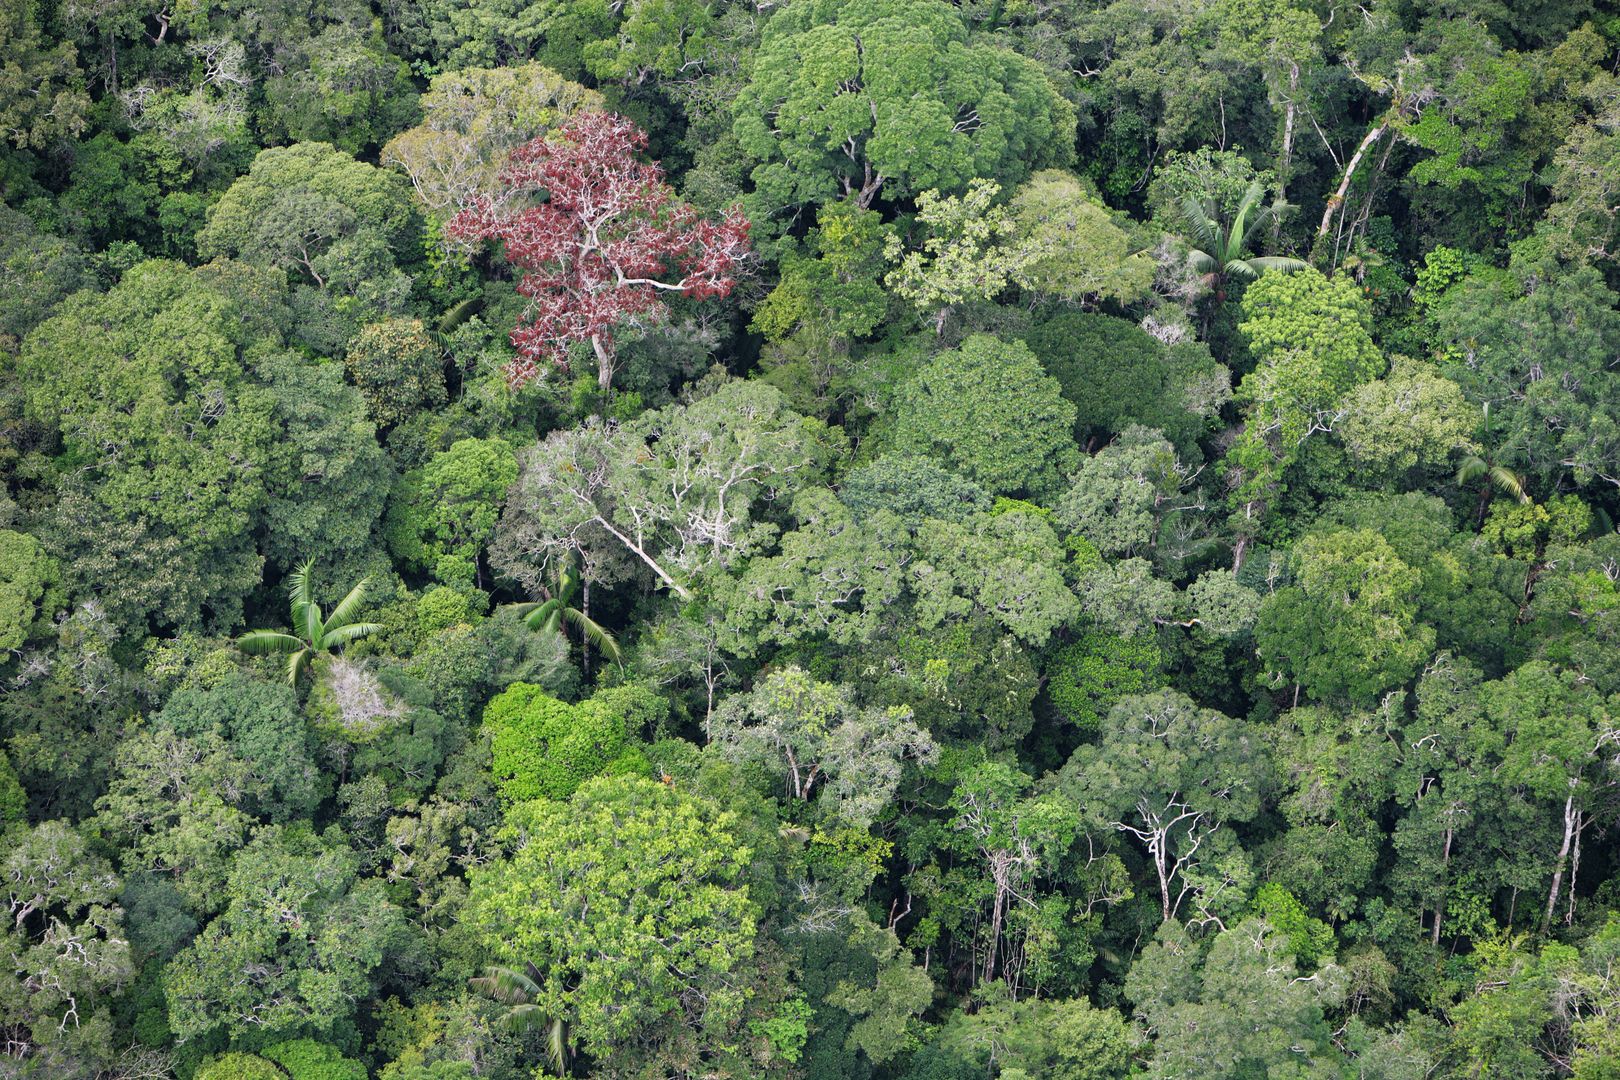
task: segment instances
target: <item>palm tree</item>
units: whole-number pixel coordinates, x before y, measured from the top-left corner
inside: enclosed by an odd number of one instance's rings
[[[253,630],[239,637],[236,643],[242,651],[251,655],[284,654],[288,656],[288,681],[294,684],[316,656],[364,638],[381,629],[380,624],[355,622],[354,618],[362,602],[369,579],[361,579],[328,615],[324,616],[318,604],[314,601],[310,576],[314,560],[309,560],[297,568],[288,578],[292,633],[268,630]]]
[[[1483,522],[1493,495],[1498,492],[1514,499],[1524,505],[1532,501],[1524,488],[1523,478],[1513,471],[1481,455],[1475,454],[1463,459],[1456,475],[1457,484],[1464,487],[1483,479],[1485,483],[1481,486],[1477,512],[1479,523]]]
[[[546,599],[512,606],[530,629],[560,632],[566,639],[565,625],[576,627],[586,645],[593,645],[612,661],[618,662],[622,653],[612,633],[590,618],[587,612],[571,605],[582,590],[583,580],[573,560],[561,564],[557,586]],[[585,653],[585,663],[588,672],[589,654]]]
[[[1512,470],[1495,462],[1494,457],[1476,453],[1468,456],[1460,463],[1456,476],[1457,485],[1465,487],[1482,480],[1477,510],[1478,522],[1482,524],[1493,496],[1499,492],[1525,505],[1532,501],[1525,489],[1524,478]],[[1490,402],[1483,405],[1483,428],[1485,437],[1489,438],[1490,424]]]
[[[1308,267],[1302,260],[1279,256],[1252,256],[1248,254],[1251,242],[1257,233],[1280,218],[1292,205],[1280,200],[1268,206],[1260,205],[1265,191],[1259,181],[1253,181],[1243,195],[1229,225],[1220,220],[1218,207],[1213,198],[1201,200],[1191,195],[1185,197],[1181,206],[1181,215],[1196,241],[1203,246],[1190,251],[1190,264],[1202,274],[1205,283],[1215,290],[1217,303],[1225,300],[1224,284],[1227,279],[1252,280],[1267,271],[1293,272]]]
[[[570,1053],[568,1023],[560,1016],[550,1014],[534,1002],[541,993],[541,974],[533,962],[525,962],[524,969],[520,971],[498,966],[486,967],[484,976],[469,981],[473,987],[508,1007],[498,1022],[509,1031],[520,1034],[546,1029],[547,1063],[559,1077],[567,1075]]]

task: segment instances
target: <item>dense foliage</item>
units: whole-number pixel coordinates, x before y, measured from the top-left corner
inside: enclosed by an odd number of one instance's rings
[[[1620,11],[1612,0],[1079,0],[950,4],[944,0],[328,0],[0,0],[0,901],[0,1076],[31,1080],[997,1080],[1614,1080],[1620,1067]]]

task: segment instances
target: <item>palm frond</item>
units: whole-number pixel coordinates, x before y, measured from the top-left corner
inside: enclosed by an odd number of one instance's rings
[[[287,675],[289,684],[296,686],[299,678],[310,665],[314,654],[312,649],[305,647],[289,657]]]
[[[562,604],[556,597],[530,605],[521,605],[530,609],[524,613],[524,622],[532,630],[558,630],[558,617]]]
[[[551,1025],[547,1037],[547,1058],[558,1076],[566,1075],[569,1053],[566,1021],[560,1016],[551,1017]]]
[[[294,629],[302,632],[307,642],[314,648],[324,648],[324,621],[322,611],[317,604],[310,602],[302,606],[302,625],[295,624]]]
[[[1233,216],[1231,224],[1227,231],[1229,241],[1234,249],[1234,254],[1245,246],[1253,227],[1249,222],[1249,218],[1255,207],[1263,196],[1263,189],[1258,181],[1252,181],[1246,190]]]
[[[1254,266],[1252,260],[1238,259],[1231,259],[1224,264],[1223,271],[1227,276],[1245,281],[1251,281],[1259,276],[1260,270]]]
[[[1198,249],[1193,249],[1188,256],[1189,266],[1198,273],[1207,275],[1218,273],[1221,268],[1220,264],[1213,255]]]
[[[562,567],[559,577],[557,597],[564,604],[570,603],[581,587],[583,580],[577,567],[570,561]]]
[[[488,966],[483,976],[471,979],[470,983],[474,988],[496,1000],[508,1004],[522,1004],[528,1002],[541,993],[536,971],[532,974],[501,966]]]
[[[582,632],[582,636],[615,663],[620,661],[620,650],[615,638],[610,632],[577,609],[569,607],[561,609],[561,616]]]
[[[1209,207],[1192,195],[1183,197],[1180,209],[1183,220],[1196,239],[1206,248],[1214,248],[1220,246],[1219,225]]]
[[[322,641],[323,647],[329,648],[348,644],[378,632],[382,629],[382,624],[372,623],[351,623],[347,625],[334,628],[325,635]]]
[[[293,653],[305,647],[305,643],[297,637],[283,632],[267,630],[255,630],[241,635],[236,641],[238,648],[250,655],[264,655]]]
[[[441,334],[447,334],[465,323],[483,307],[484,301],[483,297],[476,297],[462,302],[453,308],[440,319],[436,327],[437,331]]]
[[[370,578],[361,579],[337,605],[325,621],[325,626],[340,627],[352,621],[358,609],[363,602]]]
[[[1268,205],[1260,208],[1250,222],[1240,241],[1244,246],[1248,246],[1253,237],[1260,232],[1276,223],[1294,208],[1294,204],[1282,200],[1278,200]]]
[[[1461,462],[1456,474],[1456,481],[1459,486],[1468,486],[1483,479],[1498,491],[1524,505],[1532,501],[1525,489],[1523,479],[1510,468],[1492,463],[1478,455],[1470,455]]]
[[[289,576],[286,583],[291,603],[292,622],[296,627],[303,622],[302,611],[312,600],[311,575],[315,560],[311,559],[296,567]]]
[[[1494,465],[1489,470],[1489,477],[1492,484],[1504,494],[1523,504],[1531,503],[1531,499],[1524,489],[1523,479],[1511,470],[1499,465]]]
[[[539,1006],[527,1003],[512,1005],[500,1018],[498,1023],[509,1031],[519,1034],[550,1026],[554,1019],[546,1010]]]
[[[1244,260],[1259,272],[1282,272],[1291,273],[1306,269],[1309,264],[1302,260],[1285,256],[1258,256]]]

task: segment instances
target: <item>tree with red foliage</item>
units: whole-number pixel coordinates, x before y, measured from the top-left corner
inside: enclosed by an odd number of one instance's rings
[[[613,328],[623,320],[663,310],[666,293],[698,299],[726,296],[735,285],[735,271],[748,250],[749,223],[736,206],[718,220],[703,219],[695,208],[677,198],[658,165],[638,160],[648,138],[632,121],[610,113],[579,113],[549,137],[539,137],[515,149],[501,173],[502,183],[517,194],[541,198],[479,202],[454,216],[446,229],[456,240],[501,240],[507,260],[523,274],[518,288],[531,304],[510,338],[518,353],[506,374],[514,388],[536,377],[543,361],[566,368],[571,344],[589,340],[598,363],[598,388],[607,393],[617,365]]]

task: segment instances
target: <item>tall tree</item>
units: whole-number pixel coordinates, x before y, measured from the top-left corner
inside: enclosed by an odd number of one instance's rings
[[[518,355],[506,371],[514,386],[537,377],[543,364],[567,365],[571,345],[588,342],[596,359],[599,391],[609,392],[618,363],[613,330],[621,321],[665,310],[665,295],[699,300],[729,295],[747,248],[748,222],[735,207],[718,221],[701,217],[695,208],[675,197],[659,166],[638,160],[648,138],[629,120],[612,114],[588,112],[574,116],[552,136],[535,139],[513,150],[500,182],[523,196],[544,194],[544,201],[520,206],[479,196],[447,226],[452,237],[500,240],[506,257],[522,274],[518,288],[531,305],[512,337]]]
[[[768,675],[752,692],[729,696],[708,720],[710,738],[728,758],[765,762],[774,772],[785,766],[787,792],[794,801],[807,802],[819,791],[827,791],[835,816],[859,828],[868,828],[894,796],[907,758],[923,765],[937,760],[939,750],[930,736],[914,724],[908,709],[858,706],[850,688],[816,681],[795,666]]]
[[[765,24],[751,81],[736,101],[736,137],[757,164],[752,173],[758,202],[765,213],[795,216],[804,206],[846,198],[869,208],[881,191],[886,198],[901,198],[932,187],[950,195],[978,176],[1015,184],[1033,167],[1066,164],[1071,156],[1075,114],[1036,63],[986,38],[972,35],[959,10],[938,0],[819,0],[785,9]]]
[[[587,783],[567,803],[544,800],[521,804],[508,815],[506,835],[511,854],[474,871],[466,921],[497,957],[509,962],[532,962],[540,974],[534,1003],[567,1021],[593,1056],[604,1057],[638,1042],[655,1042],[672,1026],[692,1026],[721,1042],[745,1005],[735,974],[753,956],[759,911],[743,880],[751,853],[734,835],[735,815],[698,796],[645,778],[602,778]]]
[[[1101,744],[1081,747],[1063,768],[1058,789],[1079,804],[1091,820],[1140,841],[1156,874],[1163,921],[1177,919],[1190,898],[1201,912],[1212,913],[1219,896],[1197,880],[1196,870],[1215,853],[1217,835],[1227,824],[1251,820],[1260,810],[1262,792],[1268,783],[1266,759],[1243,724],[1171,690],[1121,699],[1103,723]]]

